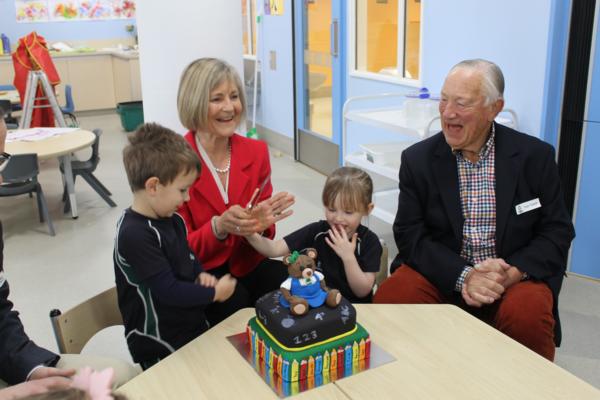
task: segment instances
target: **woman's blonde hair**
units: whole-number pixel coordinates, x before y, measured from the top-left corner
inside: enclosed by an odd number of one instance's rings
[[[369,210],[369,206],[372,202],[373,184],[369,175],[364,171],[360,169],[352,167],[341,167],[332,172],[328,177],[325,184],[322,195],[322,202],[325,207],[333,208],[335,203],[336,199],[340,199],[341,206],[348,211],[365,213]]]
[[[208,121],[208,112],[211,92],[218,86],[224,82],[230,82],[234,83],[237,89],[242,108],[241,122],[245,119],[246,103],[244,87],[237,71],[229,64],[223,60],[212,58],[201,58],[194,61],[187,66],[181,76],[177,99],[178,112],[181,124],[191,131],[196,131],[206,126]]]

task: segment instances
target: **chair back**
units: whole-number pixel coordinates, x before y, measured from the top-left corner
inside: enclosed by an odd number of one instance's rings
[[[65,84],[65,106],[62,111],[66,113],[73,113],[75,112],[75,108],[73,99],[72,94],[72,89],[71,85],[67,84],[66,86]]]
[[[0,109],[4,111],[4,113],[5,117],[10,115],[12,111],[12,105],[10,100],[0,100]]]
[[[18,122],[17,118],[13,117],[10,113],[15,110],[15,108],[10,101],[11,100],[0,100],[0,109],[3,110],[4,116],[4,120],[8,129],[14,129],[18,128]]]
[[[105,328],[112,326],[123,325],[122,317],[118,305],[116,287],[112,287],[63,313],[56,309],[50,312],[50,317],[58,347],[60,353],[71,354],[79,354],[90,339],[98,332]]]
[[[380,269],[376,275],[375,283],[377,287],[387,278],[388,274],[388,248],[385,242],[380,239],[382,247],[382,252],[380,260]]]
[[[94,129],[93,128],[93,132],[96,137],[92,145],[92,152],[91,156],[89,160],[92,164],[92,170],[94,170],[99,162],[100,161],[99,152],[99,143],[100,137],[102,134],[102,130],[98,128]]]
[[[22,182],[30,180],[37,181],[37,176],[39,172],[37,153],[28,153],[26,154],[22,154],[12,155],[6,167],[2,173],[3,178],[5,183],[13,183]]]

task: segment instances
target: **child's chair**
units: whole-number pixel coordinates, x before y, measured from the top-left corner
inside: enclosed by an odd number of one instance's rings
[[[79,125],[77,119],[75,115],[75,107],[72,94],[72,87],[68,83],[65,87],[65,106],[60,108],[64,116],[69,118],[70,120],[69,126],[74,127],[78,127]]]
[[[98,332],[105,328],[112,326],[123,325],[122,316],[118,307],[116,287],[112,287],[74,307],[64,313],[57,309],[50,310],[50,318],[60,354],[61,353],[70,354],[79,354],[89,340]]]
[[[382,282],[388,277],[388,270],[389,272],[388,263],[388,249],[386,244],[381,238],[380,241],[382,248],[382,252],[380,260],[380,269],[376,275],[375,284],[373,291],[373,294]]]

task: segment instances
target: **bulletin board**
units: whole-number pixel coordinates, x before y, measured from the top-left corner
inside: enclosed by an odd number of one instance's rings
[[[136,9],[135,0],[14,0],[16,11],[16,21],[20,23],[45,22],[55,22],[91,20],[126,19],[135,18]]]

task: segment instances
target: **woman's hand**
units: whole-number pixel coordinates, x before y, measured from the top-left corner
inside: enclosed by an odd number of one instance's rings
[[[252,216],[248,210],[238,205],[233,205],[220,216],[216,220],[216,227],[219,235],[224,233],[241,236],[247,236],[255,232],[256,232],[255,226],[257,225],[257,220]]]
[[[295,203],[295,198],[293,195],[286,192],[280,192],[269,198],[259,203],[250,210],[251,217],[256,220],[256,225],[254,231],[259,233],[264,231],[277,222],[293,214],[293,210],[288,209]]]

